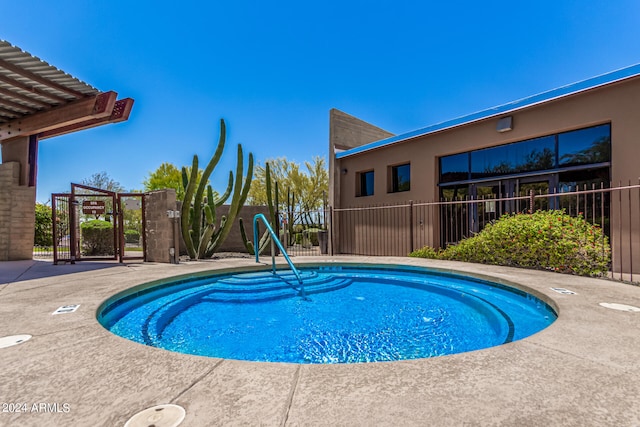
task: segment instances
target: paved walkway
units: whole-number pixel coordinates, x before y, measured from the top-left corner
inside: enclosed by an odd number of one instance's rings
[[[0,337],[28,333],[34,338],[22,344],[0,350],[0,426],[121,426],[134,414],[155,404],[174,403],[187,409],[183,426],[254,425],[278,426],[282,425],[497,426],[640,426],[640,313],[617,311],[599,306],[600,302],[619,303],[640,307],[640,288],[614,282],[526,270],[418,259],[346,257],[332,260],[342,261],[422,265],[492,276],[498,280],[518,283],[550,299],[559,311],[559,319],[547,329],[524,340],[489,349],[443,357],[397,362],[345,365],[304,365],[248,362],[183,355],[140,345],[113,335],[96,323],[96,310],[106,298],[129,287],[161,278],[207,270],[255,265],[250,259],[229,259],[176,265],[95,263],[56,266],[37,261],[0,263]],[[54,309],[67,304],[81,304],[75,313],[52,316]],[[549,287],[562,287],[577,292],[573,295],[560,295]],[[328,261],[332,259],[297,257],[295,262]],[[15,403],[26,403],[27,412],[16,413]]]

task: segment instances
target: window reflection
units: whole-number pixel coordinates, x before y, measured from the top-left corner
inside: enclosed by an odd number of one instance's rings
[[[565,166],[570,166],[599,163],[609,162],[611,158],[610,131],[610,126],[609,124],[560,134],[558,142],[559,160],[560,165]]]
[[[471,152],[471,178],[481,178],[526,172],[540,170],[547,170],[555,167],[555,136],[549,136],[525,141]]]
[[[451,182],[467,180],[469,179],[469,153],[463,153],[461,154],[453,155],[440,158],[440,167],[441,175],[440,182]]]
[[[576,166],[611,162],[611,152],[610,123],[597,126],[494,147],[467,152],[440,158],[440,183],[459,182],[471,179],[481,179],[537,171],[548,171],[559,167]]]
[[[374,171],[368,171],[366,172],[362,172],[358,173],[359,179],[359,191],[357,196],[369,196],[374,194]]]
[[[395,166],[391,168],[392,182],[392,192],[410,191],[410,164],[405,164],[403,165]]]

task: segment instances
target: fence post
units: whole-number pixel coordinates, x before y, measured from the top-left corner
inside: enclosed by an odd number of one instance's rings
[[[58,235],[57,216],[56,209],[57,211],[57,198],[53,193],[51,198],[52,202],[52,241],[53,249],[53,264],[57,266],[58,256],[58,244],[56,236]]]
[[[76,225],[77,221],[76,208],[79,202],[75,199],[75,195],[73,192],[69,197],[69,226],[70,258],[70,263],[74,265],[77,257],[77,237],[76,230],[77,232]]]
[[[414,251],[414,232],[413,211],[413,204],[414,204],[413,200],[409,200],[409,214],[410,234],[410,253]]]
[[[530,189],[529,200],[529,213],[533,214],[535,210],[535,191],[532,189]]]

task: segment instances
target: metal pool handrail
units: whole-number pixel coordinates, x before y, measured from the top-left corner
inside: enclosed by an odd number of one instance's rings
[[[291,260],[269,223],[264,214],[256,214],[253,219],[254,247],[256,262],[259,262],[259,244],[258,221],[260,218],[270,234],[271,238],[272,271],[274,275],[276,274],[275,259],[275,249],[274,244],[277,245],[288,264],[295,275],[300,285],[300,293],[303,298],[306,296],[303,282],[299,272]]]

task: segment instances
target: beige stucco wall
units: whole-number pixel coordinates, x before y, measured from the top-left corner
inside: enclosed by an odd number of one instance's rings
[[[20,137],[5,141],[4,141],[1,148],[2,152],[2,163],[17,162],[20,166],[18,185],[26,186],[29,182],[30,167],[28,162],[29,154],[29,137]]]
[[[23,260],[32,259],[33,253],[35,222],[35,207],[36,192],[35,187],[19,185],[21,168],[19,162],[5,162],[0,165],[0,261]]]
[[[433,201],[438,199],[438,157],[508,143],[611,122],[612,158],[611,177],[613,185],[633,183],[637,185],[640,173],[640,77],[624,81],[527,108],[510,114],[513,118],[513,130],[503,133],[496,132],[498,117],[488,119],[341,159],[337,159],[333,170],[339,197],[334,206],[347,207],[403,203],[409,201]],[[622,235],[632,246],[621,250],[614,245],[614,265],[628,265],[629,261],[621,260],[620,254],[630,252],[634,254],[633,267],[640,271],[640,242],[640,224],[629,219],[629,206],[626,200],[622,205],[612,196],[612,212],[623,212],[622,221],[612,218],[612,239],[618,244]],[[411,162],[411,191],[398,193],[387,193],[387,169],[390,165]],[[375,170],[374,195],[365,197],[355,197],[357,172]],[[632,206],[640,207],[637,194],[631,194]],[[346,169],[346,174],[337,173]],[[437,227],[435,220],[431,226]]]

